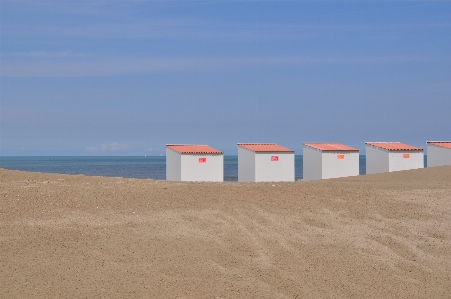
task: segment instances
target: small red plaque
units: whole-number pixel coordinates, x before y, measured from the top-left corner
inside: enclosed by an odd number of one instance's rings
[[[342,154],[338,154],[340,155],[337,155],[337,159],[340,160],[344,160],[345,159],[345,155]]]
[[[204,157],[198,159],[199,163],[206,163],[207,159]]]
[[[403,154],[403,158],[410,158],[410,154]]]
[[[279,161],[279,157],[277,156],[271,156],[271,161]]]

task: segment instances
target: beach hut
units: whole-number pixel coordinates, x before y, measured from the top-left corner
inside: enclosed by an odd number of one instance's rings
[[[168,144],[166,147],[166,179],[174,181],[209,181],[222,182],[224,177],[223,170],[224,161],[222,152],[207,145]]]
[[[355,176],[359,175],[359,150],[339,143],[303,143],[303,180],[313,180],[335,178],[342,177]]]
[[[366,174],[380,173],[413,169],[424,168],[424,155],[423,150],[424,149],[398,142],[366,142]]]
[[[451,141],[427,141],[427,167],[441,166],[446,165],[451,165]]]
[[[266,144],[258,143],[238,143],[238,182],[244,182],[248,181],[253,182],[262,182],[293,181],[295,180],[294,157],[294,151],[276,144],[270,143]]]

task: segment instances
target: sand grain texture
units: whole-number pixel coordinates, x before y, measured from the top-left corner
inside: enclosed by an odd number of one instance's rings
[[[193,183],[32,173],[0,169],[0,298],[451,298],[451,166],[425,169],[320,181],[285,183]]]

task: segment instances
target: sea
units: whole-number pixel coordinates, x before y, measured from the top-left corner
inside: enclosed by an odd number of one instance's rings
[[[148,178],[158,180],[166,180],[166,156],[53,156],[39,156],[35,157],[29,156],[0,156],[0,168],[26,171],[65,174],[81,174],[89,176],[123,177],[128,178]],[[238,156],[224,156],[224,181],[228,181],[233,182],[238,180]],[[295,180],[303,179],[303,155],[295,155]],[[366,174],[366,160],[365,155],[360,155],[359,169],[360,175]],[[426,166],[426,154],[425,156],[425,168]]]

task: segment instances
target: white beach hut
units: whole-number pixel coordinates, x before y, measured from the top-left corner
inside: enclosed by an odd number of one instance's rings
[[[359,175],[359,150],[339,143],[303,143],[303,180],[313,180],[335,178],[342,177],[355,176]]]
[[[224,161],[222,152],[207,145],[195,145],[173,144],[168,144],[166,147],[166,179],[174,181],[209,181],[222,182],[224,177],[223,169]]]
[[[366,142],[366,174],[380,173],[413,169],[424,168],[424,153],[422,148],[420,148],[398,142]]]
[[[266,182],[289,181],[293,182],[295,179],[294,151],[276,144],[238,143],[238,182],[244,182],[248,181],[253,182]]]
[[[451,165],[451,141],[427,141],[427,167],[441,166],[446,165]]]

